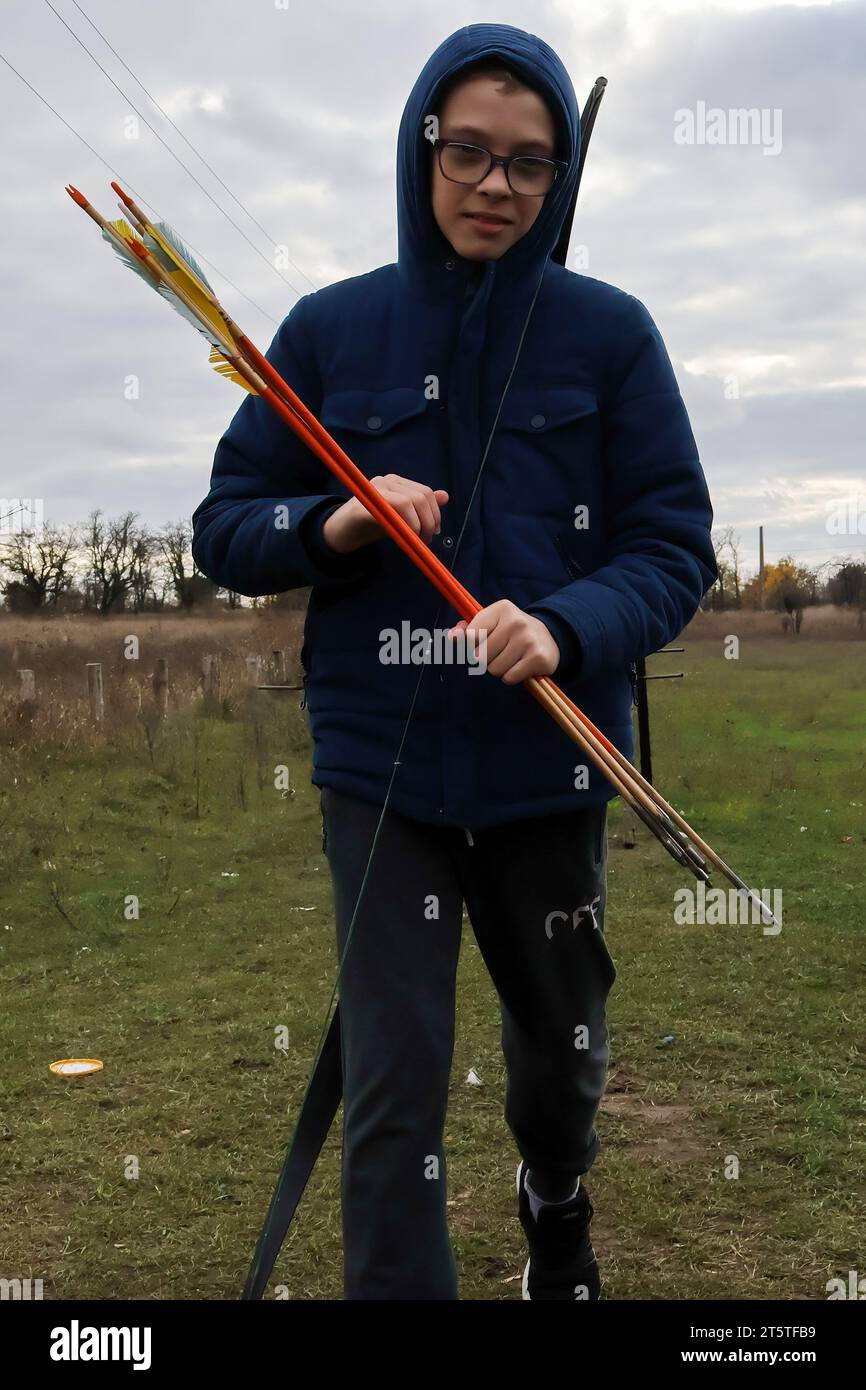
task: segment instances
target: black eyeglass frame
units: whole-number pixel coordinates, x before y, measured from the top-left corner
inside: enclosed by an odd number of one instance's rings
[[[569,168],[569,162],[530,154],[518,153],[507,156],[497,156],[485,148],[466,141],[448,140],[439,137],[433,142],[433,147],[436,151],[438,164],[442,176],[448,180],[466,186],[482,183],[497,166],[503,167],[508,185],[512,192],[521,197],[544,197],[551,192],[559,176]],[[476,179],[466,180],[456,179],[445,173],[442,164],[442,150],[450,146],[477,151],[488,156],[489,164],[483,175]],[[510,168],[513,161],[522,159],[535,161],[553,167],[554,176],[550,188],[540,193],[526,193],[516,190],[511,183]]]

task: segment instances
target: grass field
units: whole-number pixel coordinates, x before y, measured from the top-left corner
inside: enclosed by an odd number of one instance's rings
[[[335,967],[327,867],[322,855],[317,792],[309,784],[309,740],[296,697],[259,694],[219,719],[191,706],[178,710],[148,739],[135,718],[99,739],[28,742],[4,749],[0,802],[0,965],[2,1073],[0,1136],[0,1277],[43,1278],[46,1298],[237,1298],[318,1041]],[[678,808],[755,887],[784,890],[783,931],[767,937],[758,926],[676,926],[672,896],[685,877],[644,832],[633,850],[623,848],[624,813],[613,809],[606,936],[620,973],[610,1000],[612,1059],[608,1092],[598,1124],[605,1146],[586,1182],[596,1207],[594,1230],[607,1299],[823,1299],[827,1279],[866,1269],[866,1170],[863,955],[866,884],[866,644],[861,640],[784,641],[758,634],[743,641],[738,662],[722,657],[721,622],[675,658],[655,658],[653,669],[685,669],[686,680],[651,685],[656,781]],[[451,1225],[465,1299],[519,1299],[524,1252],[513,1199],[516,1155],[502,1116],[504,1081],[495,998],[467,923],[459,977],[458,1030],[447,1131]],[[321,1159],[274,1276],[294,1299],[340,1298],[339,1122]],[[76,1082],[53,1077],[48,1063],[66,1056],[100,1057],[106,1070]],[[275,766],[288,765],[292,789],[274,789]],[[139,920],[123,915],[128,894],[140,899]],[[278,1027],[289,1030],[285,1053],[273,1047]],[[739,1161],[739,1177],[725,1178],[730,1155]],[[472,1067],[484,1084],[465,1084]]]

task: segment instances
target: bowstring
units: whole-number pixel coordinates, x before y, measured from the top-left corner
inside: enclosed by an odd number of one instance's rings
[[[301,1105],[299,1116],[311,1087],[332,1019],[332,1008],[339,989],[345,963],[353,937],[362,901],[371,872],[383,825],[386,817],[403,751],[410,730],[422,684],[429,663],[422,662],[414,689],[393,764],[386,792],[365,865],[343,948],[339,960],[335,978],[316,1052]],[[508,390],[516,370],[529,324],[547,267],[546,257],[522,327],[513,361],[500,398],[469,498],[448,569],[453,572],[493,441]],[[432,622],[435,630],[445,602],[441,596]]]

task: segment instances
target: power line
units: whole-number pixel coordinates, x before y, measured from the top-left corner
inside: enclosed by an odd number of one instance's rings
[[[214,206],[272,271],[300,297],[302,293],[296,287],[255,244],[217,201],[197,177],[169,145],[113,78],[49,0],[44,0],[48,7],[121,96],[179,165],[192,179]]]
[[[104,34],[89,17],[77,0],[71,0],[76,8],[99,36],[103,42],[140,87],[149,100],[240,208],[262,233],[271,245],[278,245],[277,240],[263,226],[228,186],[199,150],[187,137],[108,40]],[[290,264],[307,282],[314,291],[320,287],[287,255]]]
[[[7,521],[19,514],[31,511],[30,505],[20,505],[0,516],[0,527],[4,526]]]
[[[0,59],[39,100],[95,157],[102,164],[131,192],[141,201],[153,207],[152,203],[127,180],[124,174],[109,163],[47,100],[14,66],[1,52]],[[195,254],[202,261],[261,314],[276,326],[280,326],[278,321],[231,280],[184,236],[182,240]],[[163,220],[160,213],[156,211],[156,219]]]

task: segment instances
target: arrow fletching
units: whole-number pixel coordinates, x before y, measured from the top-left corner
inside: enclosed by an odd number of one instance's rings
[[[70,185],[67,190],[72,198],[100,226],[103,236],[124,264],[141,278],[205,338],[211,348],[209,362],[216,371],[253,394],[257,394],[254,388],[224,355],[227,343],[234,353],[240,355],[241,351],[225,322],[211,287],[203,271],[176,233],[164,221],[153,225],[116,183],[112,183],[140,231],[139,236],[123,217],[110,222],[100,216],[84,196]],[[151,256],[169,281],[163,280],[147,262]]]
[[[125,219],[120,218],[112,222],[107,222],[102,231],[102,236],[125,265],[152,287],[156,287],[154,280],[141,261],[131,250],[130,243],[136,239],[132,229]]]

